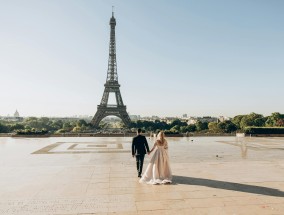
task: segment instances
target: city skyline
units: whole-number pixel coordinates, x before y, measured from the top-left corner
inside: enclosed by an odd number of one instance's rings
[[[118,73],[122,97],[130,115],[153,116],[179,116],[186,114],[193,116],[232,116],[254,112],[269,116],[273,112],[284,112],[284,101],[278,97],[284,90],[282,82],[284,75],[284,44],[282,40],[284,33],[284,16],[282,12],[284,3],[280,1],[200,1],[161,1],[137,3],[127,0],[119,2],[111,1],[63,1],[0,1],[0,67],[1,75],[0,96],[1,104],[0,115],[12,115],[17,108],[21,116],[56,116],[61,117],[79,115],[94,115],[103,93],[107,72],[109,33],[109,21],[113,4],[115,7]]]

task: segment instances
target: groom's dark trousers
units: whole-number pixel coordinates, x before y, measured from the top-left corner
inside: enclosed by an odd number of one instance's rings
[[[136,155],[136,163],[138,176],[140,176],[142,173],[143,165],[145,154],[141,155]]]
[[[149,152],[149,147],[145,136],[141,135],[137,135],[137,136],[133,138],[132,143],[132,153],[133,157],[135,154],[136,158],[136,163],[138,176],[141,176],[143,167],[144,158],[146,153]]]

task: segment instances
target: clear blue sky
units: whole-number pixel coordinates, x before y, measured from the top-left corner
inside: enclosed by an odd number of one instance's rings
[[[111,5],[115,6],[118,72],[122,96],[130,114],[168,116],[179,116],[186,112],[189,116],[220,115],[230,116],[255,112],[267,115],[276,111],[284,113],[284,17],[284,1],[280,0],[205,0],[197,1],[181,0],[177,1],[157,0],[136,1],[128,0],[114,1],[100,0],[0,0],[0,72],[1,76],[0,95],[0,115],[12,114],[17,108],[22,116],[53,116],[94,115],[103,93],[107,72],[109,33],[109,21],[111,14]]]

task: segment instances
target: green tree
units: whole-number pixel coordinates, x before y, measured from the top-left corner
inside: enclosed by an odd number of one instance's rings
[[[186,133],[187,131],[187,126],[181,126],[180,129],[181,134],[182,133]]]
[[[50,124],[49,123],[49,118],[45,117],[42,117],[38,120],[41,122],[46,125]]]
[[[87,126],[83,124],[81,127],[81,132],[83,132],[87,130]]]
[[[210,122],[208,125],[208,129],[212,132],[217,132],[218,130],[218,123],[216,122]]]
[[[236,116],[232,119],[232,121],[237,127],[239,130],[241,128],[240,124],[243,117],[247,115],[238,115]]]
[[[80,127],[83,125],[86,126],[88,125],[86,121],[82,119],[81,119],[77,121],[76,125]]]
[[[8,133],[9,131],[9,130],[8,126],[4,125],[0,123],[0,133]]]
[[[35,121],[37,120],[37,117],[29,117],[25,118],[24,122]]]
[[[208,122],[204,122],[198,121],[195,123],[197,131],[200,131],[208,129]]]
[[[264,115],[253,113],[252,113],[248,115],[245,115],[242,119],[240,123],[240,128],[243,129],[246,127],[251,126],[263,126],[265,124],[265,120],[263,116]]]
[[[179,125],[176,125],[174,126],[169,130],[174,133],[179,133],[180,127]]]
[[[219,130],[225,133],[229,133],[233,132],[237,130],[237,126],[232,122],[230,120],[226,120],[226,121],[218,123],[217,127],[218,127]]]
[[[231,133],[234,132],[238,129],[236,125],[232,122],[229,120],[227,121],[226,122],[225,132],[227,133]]]
[[[77,126],[73,128],[72,132],[81,132],[81,127],[77,127]]]
[[[49,118],[45,117],[39,118],[33,117],[29,117],[24,120],[23,124],[25,127],[26,128],[32,128],[30,129],[34,128],[36,130],[43,130],[41,129],[50,130],[51,128]],[[57,130],[56,128],[55,130]]]
[[[10,129],[8,129],[12,132],[16,130],[23,129],[26,127],[22,124],[17,123],[15,124],[10,125]]]
[[[284,127],[284,119],[282,118],[283,119],[279,119],[277,120],[275,125],[277,126]]]
[[[172,121],[169,126],[172,128],[173,127],[177,125],[180,126],[187,126],[187,123],[185,122],[180,121],[182,120],[177,119],[173,121]]]
[[[195,132],[196,130],[196,125],[194,124],[189,124],[191,125],[187,125],[187,132]]]
[[[66,131],[70,131],[74,128],[73,127],[70,122],[64,122],[63,125],[63,129]]]
[[[63,126],[63,121],[61,120],[53,120],[51,124],[50,125],[49,129],[55,131],[61,129]]]
[[[275,126],[279,126],[279,123],[276,123],[279,121],[280,123],[283,118],[284,120],[284,114],[280,114],[279,112],[275,112],[273,113],[269,116],[267,118],[266,123],[265,121],[266,126],[272,127]]]
[[[67,131],[64,129],[60,129],[55,132],[56,134],[65,133]]]

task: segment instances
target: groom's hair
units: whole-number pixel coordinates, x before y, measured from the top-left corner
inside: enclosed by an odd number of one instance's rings
[[[143,132],[142,131],[142,129],[140,128],[136,131],[139,133]]]

